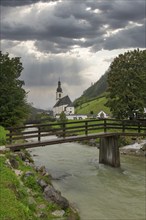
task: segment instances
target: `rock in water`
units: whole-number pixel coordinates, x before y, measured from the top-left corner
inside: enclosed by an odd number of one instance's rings
[[[69,203],[67,199],[63,197],[62,196],[60,192],[54,189],[54,187],[50,185],[48,185],[44,190],[44,195],[46,199],[46,200],[50,202],[51,201],[55,203],[60,206],[63,210],[67,209],[69,207]]]

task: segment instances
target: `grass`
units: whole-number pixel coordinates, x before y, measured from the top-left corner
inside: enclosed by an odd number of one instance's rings
[[[107,101],[105,97],[100,97],[82,104],[83,105],[78,106],[75,111],[76,111],[77,114],[90,114],[92,110],[93,114],[97,114],[98,113],[102,110],[108,114],[110,114],[110,112],[109,108],[105,106],[105,104]]]
[[[51,213],[56,210],[58,210],[61,208],[57,204],[48,202],[44,199],[43,195],[42,190],[38,184],[36,179],[43,178],[49,185],[51,181],[47,176],[42,177],[39,172],[35,171],[33,167],[29,165],[25,165],[18,155],[15,154],[15,158],[18,164],[18,169],[22,171],[22,175],[17,177],[15,173],[12,169],[7,163],[8,159],[14,158],[14,154],[10,153],[6,154],[0,154],[0,220],[40,220],[38,219],[47,220],[55,219],[54,218]],[[70,207],[66,212],[65,218],[61,218],[64,220],[68,219],[69,214],[72,213]],[[31,171],[35,175],[28,176],[26,179],[24,173],[27,171]],[[37,208],[44,204],[44,209]],[[43,216],[41,218],[38,214],[43,212]],[[31,158],[29,158],[29,154],[27,154],[29,160],[31,161]],[[30,198],[32,202],[30,202]]]
[[[14,220],[23,219],[35,219],[35,216],[33,215],[26,202],[27,195],[26,190],[23,186],[20,185],[20,183],[15,174],[10,168],[5,165],[6,157],[2,157],[1,155],[0,160],[0,185],[0,201],[1,199],[0,208],[0,219],[3,220],[11,220],[16,219]]]
[[[8,131],[5,130],[4,127],[0,126],[0,146],[5,144],[6,142],[6,135]]]

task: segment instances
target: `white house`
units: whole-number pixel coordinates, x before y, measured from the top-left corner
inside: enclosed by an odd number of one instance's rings
[[[104,118],[108,118],[109,117],[108,114],[107,115],[104,111],[100,111],[97,115],[97,118],[103,119]]]
[[[58,81],[58,86],[56,92],[56,101],[57,101],[55,105],[53,107],[53,114],[54,116],[62,114],[60,113],[63,112],[67,115],[71,115],[74,114],[74,108],[73,104],[70,99],[68,95],[67,95],[63,97],[62,98],[63,91],[62,93],[61,83],[62,82]]]
[[[85,115],[79,114],[81,115],[77,114],[72,114],[70,115],[66,115],[66,118],[69,120],[82,120],[87,119],[87,115]],[[59,119],[60,117],[60,115],[56,115],[56,119]]]
[[[73,115],[69,115],[65,116],[68,118],[66,119],[75,120],[82,120],[87,119],[87,115],[77,114],[71,114]]]

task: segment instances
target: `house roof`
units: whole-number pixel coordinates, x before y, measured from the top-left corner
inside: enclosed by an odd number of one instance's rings
[[[107,115],[107,113],[102,110],[97,113],[99,114],[103,113]]]
[[[58,106],[66,105],[71,106],[72,105],[73,106],[71,101],[68,95],[58,100],[57,103],[52,107],[60,107]]]

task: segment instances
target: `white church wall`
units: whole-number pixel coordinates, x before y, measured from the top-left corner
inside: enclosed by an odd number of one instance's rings
[[[65,111],[64,111],[66,115],[69,115],[74,114],[74,107],[66,107]]]
[[[54,116],[58,114],[62,114],[60,113],[64,112],[65,108],[67,105],[63,105],[61,106],[60,106],[53,108],[53,114]]]

